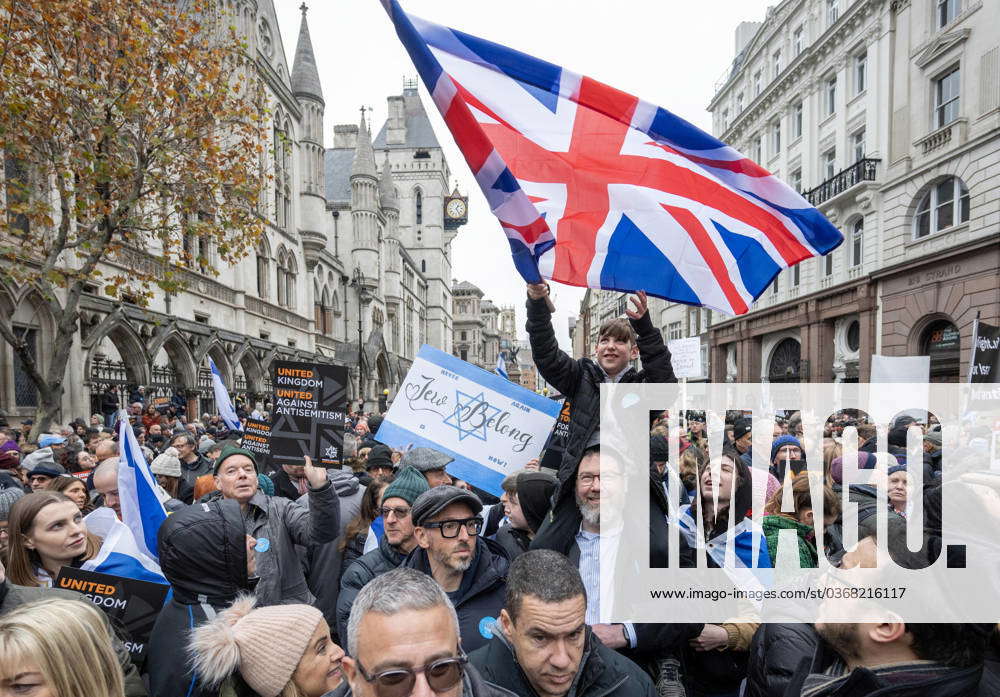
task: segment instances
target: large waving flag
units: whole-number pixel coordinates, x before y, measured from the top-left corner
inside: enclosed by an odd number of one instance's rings
[[[139,551],[155,560],[158,560],[157,547],[157,532],[167,515],[158,495],[158,487],[126,415],[122,413],[117,424],[119,448],[121,453],[118,471],[118,488],[122,521],[132,533]]]
[[[84,518],[88,531],[102,538],[102,545],[97,555],[82,565],[83,570],[92,571],[141,580],[164,584],[168,583],[163,575],[157,562],[139,550],[134,535],[126,525],[119,521],[112,510],[102,506]]]
[[[242,427],[228,392],[222,380],[222,377],[213,360],[210,358],[210,366],[215,400],[218,412],[228,429],[232,431],[241,431]]]
[[[709,307],[728,314],[743,314],[781,270],[805,259],[830,252],[843,241],[843,235],[793,189],[732,148],[662,108],[532,56],[405,13],[396,0],[381,0],[406,48],[508,238],[516,267],[527,282],[539,282],[543,277],[571,285],[631,292],[641,290],[672,301]]]

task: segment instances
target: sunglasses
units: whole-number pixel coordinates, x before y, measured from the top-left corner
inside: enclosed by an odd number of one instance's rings
[[[374,686],[377,697],[408,697],[412,692],[417,674],[423,672],[430,688],[437,693],[445,692],[453,687],[462,679],[468,658],[463,654],[455,657],[441,659],[421,667],[411,669],[403,668],[392,668],[370,676],[359,660],[355,661],[359,672],[366,681]]]

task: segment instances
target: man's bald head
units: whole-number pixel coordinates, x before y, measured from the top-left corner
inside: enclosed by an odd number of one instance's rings
[[[119,518],[121,517],[119,493],[118,488],[118,475],[119,457],[111,457],[101,462],[95,470],[93,478],[94,489],[98,491],[104,498],[104,505],[115,511]]]

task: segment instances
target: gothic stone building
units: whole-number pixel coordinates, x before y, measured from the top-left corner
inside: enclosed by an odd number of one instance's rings
[[[62,421],[96,411],[100,394],[107,385],[118,386],[124,403],[127,386],[143,385],[151,395],[170,396],[180,389],[186,395],[190,412],[215,413],[207,361],[213,359],[230,389],[256,400],[270,392],[269,364],[276,358],[324,361],[350,366],[350,398],[364,398],[368,409],[374,408],[385,389],[392,395],[423,341],[451,351],[451,243],[465,215],[445,221],[445,208],[450,198],[450,171],[413,83],[388,100],[388,119],[373,142],[363,114],[359,125],[335,126],[333,148],[325,148],[323,121],[325,103],[304,10],[293,65],[289,72],[272,0],[235,1],[236,24],[258,56],[258,68],[268,90],[273,121],[273,141],[269,156],[274,180],[267,194],[267,230],[255,253],[233,267],[217,266],[215,275],[197,267],[182,269],[187,289],[178,295],[157,294],[146,308],[107,299],[96,284],[82,300],[79,328],[66,371]],[[46,302],[32,288],[0,288],[0,307],[45,366],[55,327]],[[6,345],[0,346],[0,405],[13,416],[31,416],[38,396]],[[119,264],[108,264],[105,272],[163,268],[154,250],[132,249]],[[212,259],[213,249],[198,248],[200,254]]]

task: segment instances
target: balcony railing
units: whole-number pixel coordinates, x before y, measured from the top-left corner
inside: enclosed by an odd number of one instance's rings
[[[838,173],[815,188],[805,192],[804,196],[812,206],[817,206],[832,198],[845,192],[861,182],[868,181],[875,181],[877,165],[881,161],[877,159],[864,158]]]

